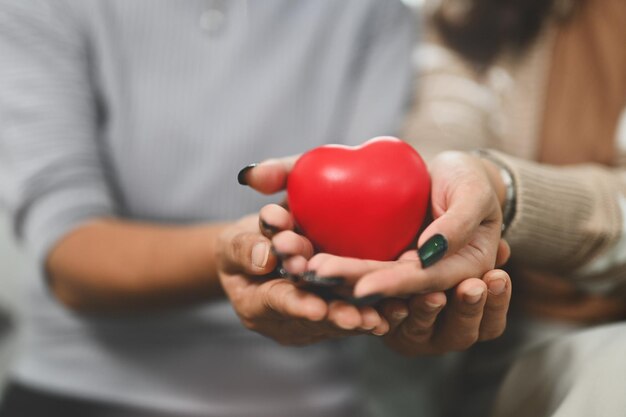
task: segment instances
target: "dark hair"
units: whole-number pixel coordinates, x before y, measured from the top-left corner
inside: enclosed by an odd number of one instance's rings
[[[545,19],[551,12],[555,0],[466,0],[466,7],[461,16],[451,16],[446,11],[446,5],[459,5],[459,0],[444,0],[441,6],[434,16],[434,23],[445,42],[467,59],[479,66],[485,66],[491,63],[496,56],[505,49],[521,51],[533,41],[539,33]]]

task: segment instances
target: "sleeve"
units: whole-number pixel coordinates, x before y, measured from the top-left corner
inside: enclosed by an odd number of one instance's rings
[[[93,218],[111,215],[114,209],[103,171],[97,140],[97,115],[93,89],[90,81],[84,37],[71,13],[60,1],[16,0],[0,0],[0,54],[2,61],[0,68],[0,198],[3,207],[7,210],[15,233],[30,255],[43,266],[49,249],[58,239],[81,223]]]
[[[562,167],[546,165],[513,157],[490,149],[490,156],[506,166],[513,175],[516,186],[516,212],[507,232],[506,238],[510,245],[515,259],[537,269],[550,270],[559,273],[567,273],[576,284],[592,293],[611,293],[620,288],[619,293],[626,293],[626,247],[626,230],[623,219],[626,214],[626,171],[622,169],[613,169],[593,164]]]
[[[366,26],[364,34],[360,40],[362,53],[359,59],[359,70],[363,70],[359,75],[352,109],[346,129],[347,144],[359,144],[375,136],[397,135],[411,102],[413,75],[410,63],[412,50],[416,42],[414,13],[399,1],[374,2],[375,9]]]

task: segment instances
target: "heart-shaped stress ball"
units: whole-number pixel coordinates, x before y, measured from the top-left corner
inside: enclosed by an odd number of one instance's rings
[[[336,255],[377,260],[394,260],[410,244],[419,231],[427,212],[430,190],[430,180],[426,166],[419,154],[408,144],[396,138],[382,137],[370,140],[358,147],[335,145],[320,146],[303,154],[296,163],[288,178],[287,190],[289,207],[299,228],[314,244],[319,250]]]

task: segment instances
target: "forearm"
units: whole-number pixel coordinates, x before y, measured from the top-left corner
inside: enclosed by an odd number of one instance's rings
[[[81,311],[96,311],[100,312],[171,307],[204,301],[223,296],[217,273],[216,251],[217,237],[226,225],[216,224],[193,226],[167,226],[110,219],[101,219],[78,228],[59,241],[50,252],[46,264],[51,290],[60,301],[70,308]]]

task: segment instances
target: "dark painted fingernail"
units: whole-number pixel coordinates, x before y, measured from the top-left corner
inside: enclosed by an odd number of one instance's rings
[[[272,225],[266,222],[262,219],[260,219],[260,225],[263,230],[270,234],[275,234],[279,232],[281,230],[276,226]]]
[[[240,170],[237,176],[238,183],[241,185],[247,186],[248,184],[246,178],[246,176],[247,172],[258,165],[254,163],[247,166]]]
[[[278,251],[275,247],[276,246],[271,245],[270,249],[271,253],[281,261],[286,259],[290,256],[289,255]]]
[[[339,286],[345,284],[346,280],[342,277],[321,277],[317,275],[315,271],[306,271],[300,275],[301,279],[306,282],[311,284],[330,287],[333,286]]]
[[[370,305],[374,304],[383,299],[383,295],[378,293],[374,294],[372,294],[367,296],[355,298],[354,297],[351,301],[353,305],[358,306],[363,306]]]
[[[446,238],[440,234],[436,234],[426,241],[418,250],[418,254],[423,268],[428,268],[440,260],[444,257],[448,248],[448,243]]]

